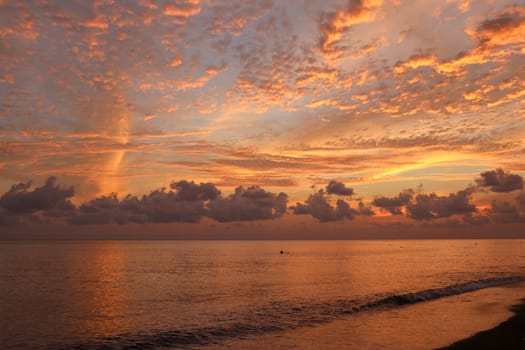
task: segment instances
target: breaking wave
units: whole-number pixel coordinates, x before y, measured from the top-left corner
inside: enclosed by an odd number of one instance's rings
[[[339,319],[357,313],[374,310],[394,308],[470,292],[492,287],[521,282],[525,282],[525,276],[509,276],[509,277],[485,279],[466,282],[433,289],[429,289],[403,294],[395,294],[379,297],[370,301],[351,299],[340,299],[322,302],[315,302],[310,300],[298,301],[280,301],[254,306],[242,312],[227,316],[222,324],[145,333],[122,334],[118,335],[75,344],[63,344],[52,346],[53,349],[144,349],[175,348],[193,346],[203,346],[223,343],[228,340],[239,339],[275,332],[286,331],[308,326],[313,326]]]

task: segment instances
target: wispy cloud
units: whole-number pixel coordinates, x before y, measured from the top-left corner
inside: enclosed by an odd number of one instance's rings
[[[177,177],[229,188],[259,186],[273,193],[287,192],[293,202],[327,209],[323,218],[364,218],[368,203],[376,203],[377,216],[404,218],[408,213],[434,221],[458,215],[473,222],[483,222],[487,210],[499,213],[523,210],[513,198],[498,198],[520,190],[515,178],[492,169],[502,168],[520,177],[525,171],[525,133],[524,104],[525,6],[512,0],[490,1],[451,0],[443,1],[344,0],[283,2],[267,1],[202,1],[72,2],[42,1],[0,2],[0,187],[7,191],[13,182],[32,179],[43,183],[51,176],[59,176],[78,193],[70,200],[77,205],[114,192],[146,194]],[[477,188],[486,190],[482,205],[471,211],[481,192],[468,196],[459,192],[477,176]],[[108,217],[85,212],[72,220],[108,222]],[[311,193],[310,186],[324,186],[336,180],[323,194]],[[427,194],[416,192],[417,181],[426,182]],[[410,199],[398,195],[405,187],[415,191]],[[349,193],[352,188],[352,197],[331,200],[338,193]],[[235,207],[240,199],[232,197],[228,205]]]

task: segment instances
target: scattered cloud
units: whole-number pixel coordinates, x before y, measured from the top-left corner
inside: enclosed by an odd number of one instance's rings
[[[348,219],[354,219],[355,216],[361,214],[368,215],[372,215],[373,212],[364,206],[364,204],[360,203],[360,207],[361,211],[351,208],[347,202],[339,198],[334,205],[330,204],[325,192],[322,189],[310,195],[304,203],[296,203],[296,205],[291,207],[292,210],[295,215],[310,215],[322,222],[327,222]]]
[[[287,194],[283,193],[275,194],[267,191],[257,186],[252,186],[245,188],[241,186],[235,189],[234,193],[226,197],[222,197],[211,200],[208,205],[210,217],[220,222],[239,221],[248,221],[274,219],[282,216],[286,211],[288,198]]]
[[[341,196],[351,196],[354,194],[354,190],[352,188],[348,187],[343,183],[335,180],[331,180],[326,187],[326,192],[329,194],[333,194]]]
[[[323,14],[323,19],[320,24],[321,38],[319,47],[323,56],[330,59],[335,59],[340,58],[345,50],[345,46],[341,44],[343,34],[354,25],[369,22],[374,20],[378,9],[382,4],[383,0],[350,0],[345,7],[333,12],[327,12]]]
[[[480,174],[480,178],[476,179],[477,185],[483,188],[489,188],[490,191],[495,192],[511,192],[517,190],[523,189],[523,177],[520,175],[507,172],[500,168],[491,171],[487,171]]]
[[[491,206],[492,207],[488,210],[490,218],[494,221],[498,223],[506,223],[525,222],[525,210],[512,203],[508,201],[503,201],[493,200]]]
[[[24,214],[31,213],[41,210],[45,211],[54,209],[71,210],[74,208],[69,200],[74,194],[74,187],[63,188],[56,184],[56,177],[49,177],[43,186],[34,188],[33,190],[29,190],[32,182],[15,184],[5,193],[0,198],[0,206],[8,212]]]
[[[217,189],[213,183],[202,183],[198,185],[193,182],[194,181],[189,182],[185,180],[180,181],[171,183],[170,188],[176,190],[177,199],[184,201],[202,201],[213,200],[220,196],[221,192]]]
[[[473,213],[477,211],[476,205],[470,202],[473,190],[469,189],[465,189],[456,193],[452,193],[447,196],[440,196],[434,193],[426,194],[419,194],[414,197],[414,200],[406,205],[407,215],[412,218],[418,220],[427,220],[439,218],[447,218],[454,215]]]
[[[407,189],[399,193],[397,196],[393,197],[378,196],[373,199],[372,204],[373,205],[380,208],[388,211],[393,215],[403,215],[401,208],[409,204],[412,200],[414,196],[415,192],[411,189]]]
[[[178,17],[187,18],[198,14],[201,10],[200,0],[186,0],[182,2],[172,3],[165,5],[164,9],[163,11],[165,15]]]
[[[405,220],[413,225],[432,224],[451,219],[478,224],[512,222],[512,210],[522,211],[523,172],[525,84],[522,77],[525,66],[525,6],[512,0],[451,0],[430,6],[417,1],[335,0],[298,2],[197,0],[152,1],[142,0],[135,2],[99,1],[91,5],[45,1],[21,2],[0,1],[0,140],[0,184],[5,192],[0,202],[0,222],[14,224],[14,219],[67,221],[73,224],[144,222],[195,222],[211,216],[210,203],[215,202],[213,216],[230,220],[242,203],[251,209],[236,218],[286,216],[274,197],[272,209],[243,195],[221,194],[217,187],[232,189],[241,185],[243,194],[255,185],[276,196],[284,190],[297,205],[294,210],[314,213],[320,221],[335,221],[373,214],[368,201],[379,214],[369,220]],[[30,184],[9,185],[30,176],[40,183],[57,174],[68,184],[75,184],[75,196],[65,187],[44,185],[47,203]],[[515,173],[497,169],[478,174],[474,193],[458,191],[472,180],[472,176],[496,164]],[[395,195],[401,188],[410,188],[415,181],[424,182],[427,193],[408,190]],[[322,186],[324,193],[307,200],[310,185]],[[173,178],[196,179],[196,183],[183,181],[159,188]],[[362,198],[362,204],[340,196],[355,198],[354,189]],[[123,197],[110,192],[137,194]]]
[[[199,222],[205,216],[220,222],[267,220],[280,218],[287,213],[288,194],[270,192],[258,186],[239,186],[230,194],[224,197],[214,183],[208,182],[198,184],[192,181],[183,180],[172,182],[168,188],[155,189],[140,198],[129,194],[120,199],[116,193],[97,197],[75,207],[70,200],[75,192],[73,187],[59,186],[55,177],[49,177],[43,186],[31,188],[31,182],[15,184],[0,197],[0,222],[5,225],[12,225],[24,218],[38,221],[40,216],[56,220],[64,220],[73,225],[142,223]],[[357,216],[377,216],[372,205],[394,216],[403,216],[420,222],[455,217],[461,218],[463,222],[478,225],[489,223],[521,222],[525,217],[525,196],[522,192],[511,198],[505,194],[520,189],[516,184],[521,177],[498,168],[481,173],[481,178],[476,179],[477,184],[447,195],[441,195],[408,189],[391,198],[377,194],[369,205],[360,199],[355,208],[349,202],[333,196],[351,196],[355,194],[353,189],[336,180],[331,180],[325,188],[310,194],[305,202],[298,202],[289,208],[294,215],[309,215],[321,222],[329,222],[353,219]],[[508,197],[492,200],[491,207],[480,210],[474,201],[474,196],[486,187],[490,187],[491,191]]]
[[[514,6],[505,10],[493,18],[490,18],[483,21],[474,29],[466,29],[469,36],[480,43],[480,45],[488,46],[503,45],[513,45],[523,43],[525,42],[525,7],[521,6]]]

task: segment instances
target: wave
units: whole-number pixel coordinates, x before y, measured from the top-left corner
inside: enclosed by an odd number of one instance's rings
[[[374,300],[365,302],[357,299],[341,299],[323,302],[305,301],[277,301],[267,304],[253,307],[241,314],[232,315],[226,318],[231,320],[220,325],[144,333],[130,333],[74,344],[50,346],[50,349],[76,349],[80,350],[95,349],[140,349],[145,350],[163,348],[171,348],[220,344],[228,340],[238,339],[270,333],[291,330],[307,326],[313,326],[339,319],[357,313],[379,309],[386,309],[399,307],[498,286],[521,282],[525,282],[525,276],[512,276],[508,277],[485,279],[466,282],[433,289],[428,289],[406,294],[395,294],[378,298]]]
[[[387,306],[399,306],[432,300],[444,297],[462,294],[487,288],[521,282],[525,282],[525,277],[515,277],[493,278],[467,282],[448,286],[440,288],[424,290],[412,293],[397,295],[393,295],[383,299],[367,304],[368,307]]]

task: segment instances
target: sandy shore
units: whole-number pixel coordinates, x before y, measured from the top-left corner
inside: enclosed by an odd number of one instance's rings
[[[457,342],[451,345],[442,348],[439,350],[460,350],[475,349],[486,350],[490,349],[499,350],[525,350],[525,300],[524,298],[522,304],[514,306],[511,310],[516,314],[514,316],[492,329],[480,332],[469,338]]]

